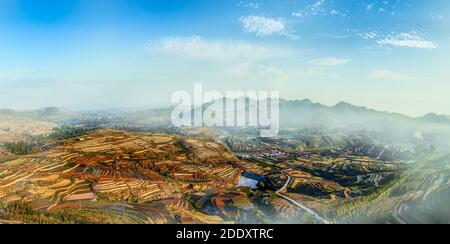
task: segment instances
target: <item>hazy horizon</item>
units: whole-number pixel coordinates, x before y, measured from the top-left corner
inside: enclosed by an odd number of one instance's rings
[[[75,108],[56,106],[49,106],[29,108],[19,109],[15,109],[7,107],[0,107],[0,110],[10,109],[16,111],[29,111],[45,109],[50,108],[65,109],[71,112],[79,113],[86,112],[104,111],[113,110],[128,110],[133,111],[131,110],[138,111],[149,110],[168,109],[176,105],[172,104],[165,104],[167,105],[155,106],[146,106],[124,107],[110,107],[88,108]],[[449,114],[442,114],[436,113],[432,111],[426,113],[418,116],[414,116],[394,111],[380,110],[369,107],[363,106],[356,104],[349,103],[345,101],[340,101],[334,104],[325,104],[320,102],[314,101],[308,98],[298,99],[291,99],[279,98],[291,102],[309,100],[314,104],[318,104],[330,107],[336,106],[340,103],[346,103],[356,107],[361,107],[365,108],[369,110],[374,110],[378,112],[381,112],[395,114],[399,114],[413,118],[419,118],[429,114],[433,114],[440,115],[450,116]]]
[[[241,90],[277,90],[284,99],[307,99],[329,106],[344,101],[354,105],[416,117],[431,113],[450,115],[449,83],[450,51],[450,2],[435,0],[355,0],[287,0],[282,4],[275,0],[259,1],[232,0],[228,1],[188,0],[161,1],[119,0],[100,1],[77,0],[54,1],[48,0],[2,0],[0,4],[0,53],[3,58],[0,62],[0,108],[25,110],[49,107],[61,107],[76,111],[115,108],[156,108],[169,106],[172,93],[178,90],[192,91],[193,83],[202,82],[206,90],[230,91]]]

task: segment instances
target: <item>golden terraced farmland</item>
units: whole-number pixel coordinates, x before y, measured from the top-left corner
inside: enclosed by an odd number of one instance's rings
[[[176,221],[173,216],[184,215],[192,210],[183,201],[183,195],[195,189],[214,189],[220,192],[231,186],[235,185],[242,171],[231,163],[234,159],[222,145],[212,142],[203,142],[191,138],[187,139],[171,135],[105,130],[99,130],[80,137],[58,142],[56,147],[44,152],[18,157],[0,164],[0,203],[4,205],[19,204],[26,204],[35,210],[52,212],[71,211],[88,211],[90,219],[102,222],[106,219],[121,222],[120,218],[115,219],[118,212],[126,215],[127,222],[146,223],[170,223]],[[190,216],[203,216],[196,222],[201,222],[205,217],[199,213]],[[173,206],[184,206],[182,210]]]

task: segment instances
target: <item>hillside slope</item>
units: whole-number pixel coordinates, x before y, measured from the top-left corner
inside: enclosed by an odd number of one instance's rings
[[[4,109],[0,110],[0,116],[7,116],[19,118],[28,118],[38,120],[48,121],[56,123],[60,123],[77,117],[80,115],[63,108],[49,107],[45,108],[36,110],[20,110]]]
[[[12,142],[21,140],[25,139],[30,136],[34,136],[41,135],[50,134],[54,128],[59,127],[56,123],[38,120],[30,118],[10,116],[6,115],[0,115],[0,144],[8,142]]]
[[[447,204],[450,202],[450,155],[422,161],[411,167],[395,185],[383,194],[363,207],[354,212],[348,217],[342,220],[342,222],[349,223],[431,223],[444,223],[449,224],[450,216],[450,209]]]

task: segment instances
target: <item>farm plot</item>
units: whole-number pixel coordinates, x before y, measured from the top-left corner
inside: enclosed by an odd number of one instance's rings
[[[239,161],[239,162],[234,163],[235,165],[243,171],[244,171],[255,174],[261,175],[265,174],[265,172],[264,168],[259,165],[243,161]]]
[[[348,197],[348,193],[350,190],[345,188],[334,182],[324,180],[320,178],[312,177],[304,177],[302,178],[295,178],[289,186],[288,188],[288,192],[302,194],[314,197],[330,197],[333,195],[337,195],[343,198]]]
[[[47,152],[54,149],[59,147],[63,145],[65,143],[63,142],[54,142],[56,143],[51,143],[43,145],[33,146],[32,147],[31,154],[35,154],[40,153]]]
[[[49,147],[39,149],[39,153],[6,160],[0,166],[0,201],[8,203],[26,203],[35,210],[55,212],[67,209],[77,211],[78,214],[85,216],[98,213],[100,220],[120,222],[116,217],[122,213],[127,221],[135,223],[177,223],[173,216],[180,214],[176,209],[184,195],[193,191],[213,189],[219,192],[228,188],[238,179],[242,171],[236,166],[231,164],[230,156],[222,146],[216,143],[194,140],[184,146],[182,137],[170,135],[106,130],[90,132],[78,138],[49,143]],[[198,222],[214,222],[203,216]],[[187,219],[201,218],[181,213]],[[194,159],[199,155],[204,161]],[[193,209],[185,208],[188,212]]]
[[[230,165],[225,165],[225,166],[214,168],[212,171],[212,175],[216,175],[219,178],[225,181],[229,182],[229,181],[233,182],[237,180],[241,174],[241,171],[237,168],[234,167]]]
[[[104,193],[108,193],[117,194],[125,192],[123,191],[128,191],[128,193],[130,189],[127,183],[123,181],[105,180],[103,180],[94,185],[93,189],[97,192]]]
[[[213,167],[210,165],[203,165],[191,164],[187,164],[180,167],[180,170],[187,172],[207,172],[211,170],[212,170]]]
[[[179,174],[186,173],[188,173],[185,175],[191,174],[195,174],[202,173],[207,174],[209,178],[216,179],[220,179],[227,182],[232,182],[236,181],[239,176],[240,176],[241,172],[238,168],[231,165],[225,164],[219,165],[221,166],[201,165],[191,164],[187,164],[182,166],[179,168]]]
[[[314,223],[309,214],[282,198],[278,198],[274,200],[273,199],[272,203],[275,213],[274,217],[274,221],[284,223]],[[306,206],[311,207],[310,201],[314,201],[313,199],[307,200],[309,199],[302,198],[297,200]],[[289,196],[292,197],[292,195]]]
[[[154,182],[134,179],[135,180],[122,181],[106,180],[102,180],[95,184],[93,188],[95,192],[112,195],[119,198],[125,199],[133,195],[133,196],[137,197],[138,202],[146,202],[158,200],[169,197],[177,192],[175,188],[170,184],[165,183],[163,184],[159,184]]]
[[[75,146],[74,149],[83,152],[88,152],[86,153],[92,152],[90,153],[107,152],[116,151],[120,148],[116,146],[109,143],[98,144],[94,142],[84,144]]]
[[[129,169],[119,170],[104,166],[100,165],[94,165],[84,166],[77,165],[70,174],[75,176],[84,177],[97,177],[121,179],[126,178],[134,178],[147,180],[151,178],[145,174]]]
[[[0,166],[1,172],[7,172],[0,180],[0,188],[2,197],[7,198],[6,202],[13,202],[18,200],[31,203],[35,201],[43,200],[47,199],[48,201],[53,202],[53,205],[68,200],[95,199],[90,188],[90,182],[79,180],[72,181],[68,179],[63,179],[62,174],[67,168],[68,162],[64,162],[54,158],[48,158],[43,155],[35,158],[30,157],[26,157],[6,163]],[[43,205],[50,206],[51,204],[47,202]]]
[[[76,200],[79,198],[92,199],[96,198],[95,197],[92,192],[90,187],[91,183],[83,180],[76,180],[76,181],[68,183],[69,184],[61,184],[60,186],[54,185],[49,187],[49,189],[53,189],[55,191],[51,199],[53,201],[58,202],[56,203],[61,203],[67,200]],[[89,198],[86,196],[90,196]]]
[[[391,172],[389,172],[385,173],[370,174],[364,175],[358,175],[356,178],[356,183],[354,184],[361,185],[366,185],[373,186],[377,188],[384,184],[392,178],[395,177],[395,173]]]
[[[157,200],[161,199],[168,196],[169,194],[169,192],[166,193],[158,184],[146,184],[144,188],[139,190],[137,194],[138,194],[138,198],[140,199],[140,202],[145,202]]]

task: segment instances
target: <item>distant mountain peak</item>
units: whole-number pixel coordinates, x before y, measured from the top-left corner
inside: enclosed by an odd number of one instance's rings
[[[424,117],[419,117],[418,119],[423,121],[435,123],[450,124],[450,116],[446,115],[441,115],[434,113],[429,113],[423,116]]]
[[[47,108],[39,109],[38,111],[44,114],[71,114],[73,113],[64,108],[56,107],[45,107]]]
[[[338,108],[353,108],[364,109],[371,110],[367,108],[368,107],[354,105],[350,103],[342,101],[340,102],[333,106],[333,107]]]
[[[353,107],[355,106],[351,104],[343,101],[340,102],[333,106],[336,107],[349,107],[349,106]]]
[[[428,113],[421,118],[433,118],[445,116],[446,115],[439,115],[436,113]]]
[[[39,120],[49,121],[56,122],[61,122],[66,120],[71,119],[77,116],[77,114],[66,109],[57,107],[47,107],[42,109],[32,110],[16,110],[6,109],[0,110],[0,115],[5,115],[17,117],[22,117],[31,118]]]
[[[304,99],[300,100],[298,99],[296,100],[285,100],[285,102],[289,102],[295,104],[311,105],[315,104],[309,99]]]

